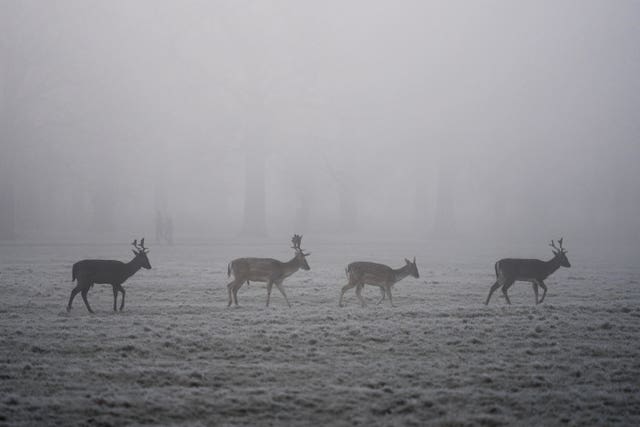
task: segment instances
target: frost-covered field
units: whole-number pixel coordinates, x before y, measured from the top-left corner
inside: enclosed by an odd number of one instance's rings
[[[493,279],[493,263],[499,255],[548,256],[548,248],[518,253],[483,251],[453,251],[420,244],[314,244],[307,239],[312,271],[297,273],[284,283],[293,307],[289,309],[275,289],[270,309],[264,307],[266,292],[263,284],[244,286],[239,293],[240,308],[226,308],[227,261],[240,255],[290,257],[289,245],[264,244],[257,247],[244,244],[153,247],[149,256],[153,269],[136,274],[125,285],[127,296],[125,312],[113,314],[111,286],[97,284],[88,296],[96,314],[90,316],[78,295],[70,314],[64,309],[71,289],[71,263],[87,256],[129,260],[127,246],[0,246],[0,425],[123,425],[127,424],[182,425],[514,425],[640,425],[640,268],[613,264],[583,255],[569,245],[572,268],[560,270],[548,280],[549,291],[545,304],[534,306],[531,285],[518,282],[509,292],[514,305],[506,306],[498,291],[487,308],[483,303]],[[374,305],[379,295],[377,288],[364,288],[369,306],[361,309],[352,289],[347,295],[345,308],[336,307],[346,263],[358,259],[381,261],[399,268],[403,258],[416,255],[421,279],[408,278],[394,287],[394,307]]]

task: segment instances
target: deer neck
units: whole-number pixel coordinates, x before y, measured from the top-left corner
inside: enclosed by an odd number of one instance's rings
[[[560,262],[558,258],[554,256],[553,258],[547,261],[546,262],[546,274],[545,278],[549,276],[561,267]]]
[[[293,255],[295,256],[290,260],[284,263],[283,262],[284,272],[284,276],[286,277],[294,273],[299,270],[301,266],[299,260],[298,262],[297,256]]]
[[[399,281],[403,279],[409,275],[410,274],[409,267],[410,266],[406,265],[402,267],[397,269],[393,269],[394,277],[394,283]]]
[[[126,264],[126,278],[130,277],[138,271],[142,266],[141,262],[140,262],[138,257],[134,257],[130,262]]]

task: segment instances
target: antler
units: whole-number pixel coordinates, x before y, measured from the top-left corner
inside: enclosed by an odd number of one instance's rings
[[[291,240],[293,245],[292,248],[298,252],[305,256],[309,256],[311,254],[309,253],[304,253],[300,246],[301,245],[302,237],[304,236],[295,234],[294,235]]]
[[[567,253],[567,251],[564,247],[563,249],[563,238],[561,238],[558,240],[560,249],[562,253]]]
[[[148,247],[147,249],[144,245],[144,242],[145,238],[143,237],[140,242],[140,246],[141,250],[145,252],[145,253],[148,252]]]
[[[148,251],[148,247],[147,249],[144,245],[144,239],[143,237],[140,241],[140,244],[137,243],[137,239],[134,239],[133,243],[132,244],[137,250],[143,253],[149,252]]]
[[[566,253],[567,252],[566,249],[563,248],[563,238],[561,238],[557,241],[559,242],[559,247],[555,246],[554,240],[552,240],[550,246],[557,251],[562,253]]]

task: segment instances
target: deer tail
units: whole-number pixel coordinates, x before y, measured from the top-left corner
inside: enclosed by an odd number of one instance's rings
[[[499,262],[500,261],[496,262],[494,266],[496,277],[498,277],[498,272],[499,268],[498,267]]]
[[[78,263],[74,263],[72,267],[72,282],[76,280],[77,277]]]
[[[229,263],[228,266],[228,277],[230,277],[231,273],[231,263]]]

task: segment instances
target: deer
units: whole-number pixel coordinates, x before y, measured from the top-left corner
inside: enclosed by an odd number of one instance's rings
[[[306,258],[312,254],[304,252],[301,248],[302,235],[294,234],[292,241],[292,248],[295,252],[293,258],[285,262],[270,258],[239,258],[230,262],[228,266],[228,278],[233,274],[234,278],[227,286],[229,299],[228,306],[229,308],[234,302],[236,307],[238,306],[237,292],[244,283],[255,282],[265,282],[267,285],[267,293],[266,306],[268,307],[270,303],[270,299],[273,285],[275,285],[283,296],[288,306],[292,307],[283,288],[283,281],[300,269],[308,271],[310,268]]]
[[[361,294],[365,284],[376,286],[380,288],[382,298],[376,304],[380,304],[385,300],[385,296],[389,296],[390,305],[394,307],[391,291],[393,285],[408,276],[419,278],[419,274],[415,257],[411,261],[405,258],[405,265],[397,269],[394,269],[386,265],[372,262],[354,262],[349,264],[345,271],[349,282],[342,288],[339,300],[339,307],[343,306],[343,297],[346,291],[355,287],[356,294],[363,308],[367,305]]]
[[[149,250],[144,245],[144,238],[142,238],[139,245],[136,238],[132,244],[135,249],[132,250],[135,256],[132,260],[127,263],[114,260],[106,260],[86,259],[75,263],[72,268],[72,281],[77,281],[77,285],[71,292],[67,308],[68,313],[71,310],[73,301],[76,295],[80,292],[86,307],[90,313],[94,313],[88,301],[87,296],[89,289],[95,284],[110,284],[113,289],[114,300],[113,309],[117,313],[117,298],[118,292],[122,292],[122,298],[120,308],[121,312],[125,304],[125,291],[122,285],[126,280],[142,268],[147,269],[152,269],[147,256]]]
[[[571,268],[570,263],[566,255],[567,251],[563,246],[563,237],[558,240],[559,246],[556,246],[553,239],[550,245],[552,248],[553,258],[547,261],[535,259],[517,259],[513,258],[501,259],[495,263],[496,282],[492,286],[484,305],[488,305],[492,295],[498,288],[502,287],[502,292],[506,300],[507,304],[511,304],[507,291],[512,286],[515,281],[524,281],[532,283],[535,296],[536,305],[542,303],[547,293],[547,287],[543,281],[561,267]],[[543,289],[542,297],[538,301],[538,286]]]

